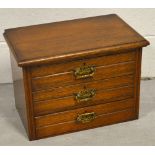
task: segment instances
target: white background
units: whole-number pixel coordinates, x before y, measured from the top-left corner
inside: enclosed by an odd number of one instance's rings
[[[150,41],[151,45],[145,48],[144,49],[142,63],[142,77],[155,77],[155,9],[98,9],[100,8],[92,9],[66,9],[63,8],[59,9],[0,9],[0,83],[11,83],[12,81],[11,72],[11,68],[9,54],[9,50],[7,45],[3,37],[3,35],[4,29],[30,25],[37,24],[52,22],[56,21],[67,20],[77,18],[82,18],[92,16],[102,15],[114,13],[118,14],[121,17],[130,25],[137,31],[147,39]]]

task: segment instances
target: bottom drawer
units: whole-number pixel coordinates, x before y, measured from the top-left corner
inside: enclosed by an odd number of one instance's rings
[[[35,118],[36,128],[36,136],[38,139],[40,138],[57,135],[69,132],[77,131],[96,127],[101,126],[107,125],[134,119],[135,117],[135,113],[134,106],[135,102],[134,99],[129,99],[127,100],[113,102],[105,104],[101,104],[96,106],[92,106],[78,109],[59,113],[43,116],[37,117]]]

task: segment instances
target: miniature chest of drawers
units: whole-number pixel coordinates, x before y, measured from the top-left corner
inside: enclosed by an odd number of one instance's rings
[[[149,42],[136,32],[119,17],[114,14],[110,15],[102,16],[59,22],[9,29],[5,30],[4,36],[10,48],[13,80],[14,84],[15,103],[28,134],[30,140],[33,140],[56,135],[98,127],[136,119],[138,118],[139,104],[140,80],[141,61],[142,47],[149,45]]]

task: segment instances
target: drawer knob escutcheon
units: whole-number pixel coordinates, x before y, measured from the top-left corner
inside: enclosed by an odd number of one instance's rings
[[[78,115],[77,120],[78,122],[83,123],[88,123],[92,121],[96,118],[96,113],[94,112],[90,112],[92,113],[86,113]]]
[[[75,98],[78,103],[81,102],[83,102],[91,100],[96,94],[96,90],[94,89],[86,89],[81,91],[75,95]]]
[[[76,79],[81,79],[91,77],[94,75],[95,71],[95,67],[93,66],[88,66],[84,65],[84,66],[76,68],[74,74]]]

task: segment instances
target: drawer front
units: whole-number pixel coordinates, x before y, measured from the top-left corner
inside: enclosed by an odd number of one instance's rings
[[[133,85],[134,83],[134,75],[128,75],[123,76],[120,76],[113,78],[103,80],[88,82],[81,84],[71,85],[62,87],[58,87],[45,90],[37,91],[33,92],[33,96],[32,94],[33,100],[34,102],[46,100],[50,100],[51,99],[64,97],[73,95],[80,91],[84,89],[95,89],[96,91],[110,89],[118,87],[120,87],[128,85]]]
[[[69,72],[60,74],[56,74],[48,76],[41,77],[35,78],[32,79],[32,87],[33,91],[48,89],[52,87],[57,87],[74,84],[83,83],[90,81],[105,79],[106,79],[110,78],[124,75],[133,74],[135,73],[135,62],[133,61],[129,62],[122,63],[106,66],[95,67],[95,72],[93,76],[85,79],[76,79],[74,75],[74,72]]]
[[[31,68],[31,75],[33,78],[38,77],[50,75],[55,74],[66,72],[74,71],[76,68],[82,66],[84,64],[88,65],[89,66],[102,66],[114,64],[120,63],[122,62],[133,61],[135,60],[135,56],[136,52],[132,51],[130,51],[130,52],[118,54],[106,56],[98,57],[91,59],[85,59],[74,61],[59,64],[55,64],[51,65],[52,64],[42,65],[34,67]]]
[[[80,102],[76,97],[78,96],[70,96],[62,98],[54,99],[52,100],[42,101],[34,103],[34,113],[36,116],[45,114],[52,113],[65,110],[72,109],[79,107],[82,107],[90,105],[104,103],[112,101],[120,100],[132,97],[134,96],[134,87],[132,86],[127,86],[123,87],[98,91],[96,91],[96,93],[94,96],[88,96],[88,98],[90,97],[90,99],[88,100],[84,100],[80,98]]]
[[[99,116],[104,114],[111,113],[118,111],[120,111],[126,109],[131,108],[133,107],[135,103],[134,99],[126,99],[128,100],[117,101],[104,104],[100,104],[95,106],[91,106],[77,109],[63,112],[54,114],[47,115],[43,116],[35,117],[35,120],[36,128],[39,128],[45,126],[52,125],[60,123],[69,122],[73,121],[76,122],[78,116],[84,113],[90,113],[94,112],[96,116]]]
[[[127,100],[125,101],[115,102],[97,106],[74,110],[75,111],[70,111],[62,113],[58,113],[54,115],[51,115],[38,118],[35,119],[36,125],[36,134],[37,138],[40,138],[48,136],[52,136],[69,132],[87,129],[106,125],[120,122],[134,119],[135,117],[134,102],[133,100]]]

